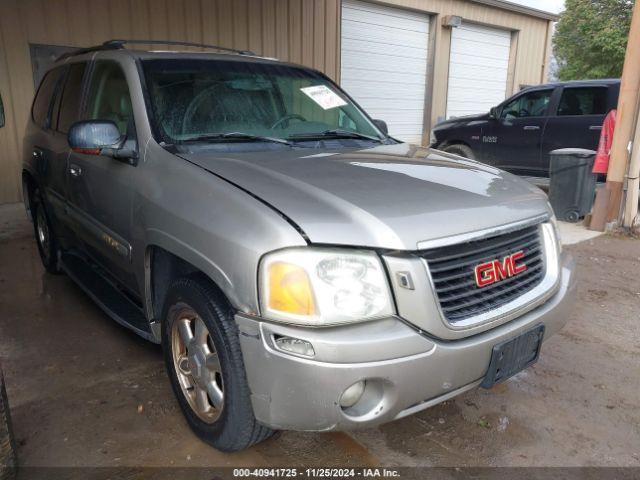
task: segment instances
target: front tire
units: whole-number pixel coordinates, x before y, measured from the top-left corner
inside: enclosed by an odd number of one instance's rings
[[[60,274],[59,261],[59,245],[50,218],[47,213],[42,196],[39,190],[35,190],[33,197],[33,211],[32,209],[33,219],[34,231],[39,254],[43,265],[47,272],[53,274]]]
[[[454,144],[448,146],[444,148],[444,151],[450,153],[464,157],[472,160],[476,159],[474,154],[471,148],[466,145],[462,144]]]
[[[258,423],[253,413],[236,324],[233,318],[233,311],[217,288],[202,277],[187,277],[176,280],[169,288],[163,310],[162,341],[165,363],[174,393],[190,427],[202,440],[219,450],[229,452],[243,450],[271,436],[275,432]]]

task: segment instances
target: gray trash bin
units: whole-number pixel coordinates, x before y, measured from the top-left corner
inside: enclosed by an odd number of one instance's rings
[[[592,171],[596,151],[577,148],[566,148],[550,151],[550,175],[549,200],[557,218],[569,222],[576,222],[590,212],[594,201],[596,182],[597,177]]]

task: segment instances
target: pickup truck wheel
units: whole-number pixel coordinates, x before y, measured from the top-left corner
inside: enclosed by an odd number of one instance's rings
[[[35,236],[40,257],[43,265],[46,271],[52,274],[57,274],[61,273],[58,263],[58,250],[59,248],[50,219],[47,213],[40,191],[36,190],[33,197],[33,221]]]
[[[445,150],[443,151],[464,157],[475,161],[475,156],[471,148],[463,144],[452,144],[443,149]]]
[[[162,342],[165,362],[173,389],[182,410],[191,428],[202,440],[220,450],[228,452],[242,450],[271,436],[274,432],[258,423],[254,416],[239,341],[237,327],[233,318],[233,312],[221,294],[212,284],[200,278],[187,277],[176,280],[169,288],[164,307],[162,329]]]

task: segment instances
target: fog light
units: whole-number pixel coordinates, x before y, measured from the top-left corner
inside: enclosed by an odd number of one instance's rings
[[[283,351],[299,355],[310,357],[315,357],[315,352],[313,346],[309,342],[299,339],[290,337],[280,336],[274,336],[275,345],[279,349]]]
[[[340,399],[340,406],[343,408],[348,408],[353,406],[359,401],[363,394],[365,389],[366,381],[359,381],[347,388],[343,393]]]

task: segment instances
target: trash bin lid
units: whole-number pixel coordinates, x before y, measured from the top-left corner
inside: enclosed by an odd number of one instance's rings
[[[567,155],[583,157],[587,157],[596,155],[597,151],[587,149],[579,148],[563,148],[561,149],[557,149],[550,152],[550,155]]]

